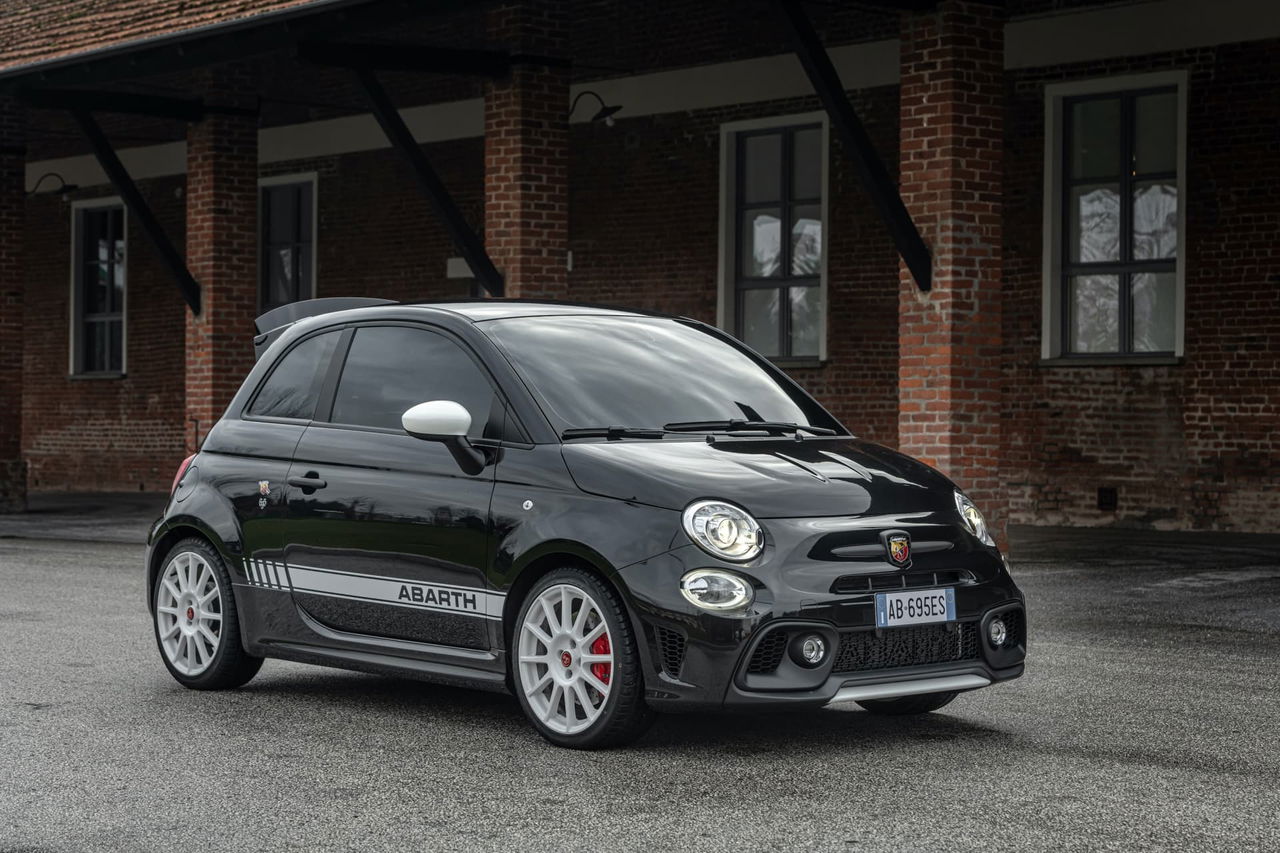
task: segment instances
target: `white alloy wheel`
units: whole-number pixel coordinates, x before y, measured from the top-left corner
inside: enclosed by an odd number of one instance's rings
[[[222,635],[222,602],[218,577],[212,566],[199,553],[183,551],[174,556],[167,565],[156,588],[155,616],[161,648],[172,667],[185,676],[197,676],[209,668],[219,648]]]
[[[579,733],[591,727],[600,716],[608,699],[614,678],[613,644],[602,611],[590,594],[573,584],[561,583],[544,589],[529,606],[520,629],[517,672],[522,690],[534,714],[552,731],[565,735]]]

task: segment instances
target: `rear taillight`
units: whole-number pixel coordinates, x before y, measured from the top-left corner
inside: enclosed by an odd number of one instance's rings
[[[183,477],[187,471],[196,454],[192,454],[182,461],[178,469],[173,481],[170,492],[171,497],[176,491]]]

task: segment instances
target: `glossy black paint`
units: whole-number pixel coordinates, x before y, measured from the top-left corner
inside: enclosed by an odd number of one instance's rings
[[[655,439],[562,439],[526,385],[484,330],[485,321],[502,317],[635,316],[610,309],[494,300],[477,303],[368,307],[299,320],[272,340],[180,483],[148,540],[148,588],[171,544],[193,532],[210,539],[228,564],[249,653],[500,690],[507,686],[507,647],[523,594],[543,573],[570,563],[593,569],[613,584],[626,604],[641,642],[648,701],[659,710],[823,705],[845,684],[970,671],[998,681],[1021,674],[1024,648],[959,664],[857,674],[831,674],[830,665],[765,679],[744,674],[745,663],[767,628],[785,623],[810,626],[837,641],[840,630],[874,630],[872,578],[905,571],[889,563],[880,535],[889,529],[909,532],[914,548],[909,572],[954,572],[959,620],[987,620],[1002,607],[1021,607],[1022,597],[995,548],[983,545],[962,526],[950,480],[913,459],[848,435],[755,437],[682,434]],[[350,334],[333,354],[315,420],[249,419],[243,412],[274,363],[298,341],[323,330],[405,323],[429,327],[464,346],[492,381],[505,421],[499,437],[474,440],[486,463],[480,472],[466,473],[444,444],[391,432],[326,423]],[[404,588],[446,588],[477,596],[479,612],[433,611],[304,592],[254,571],[254,561],[288,565],[293,572],[315,565],[338,577],[380,578]],[[740,504],[761,522],[767,547],[746,564],[721,561],[691,543],[681,524],[680,511],[692,501],[710,496]],[[731,615],[708,613],[683,599],[678,580],[692,568],[725,568],[749,578],[757,594],[749,609]],[[836,422],[774,366],[749,354],[814,416]],[[681,637],[685,654],[677,673],[664,666],[661,637]],[[723,333],[686,320],[687,324],[748,353]]]

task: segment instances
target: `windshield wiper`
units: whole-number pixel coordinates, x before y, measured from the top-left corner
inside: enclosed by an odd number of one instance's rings
[[[763,431],[772,434],[781,434],[799,432],[805,432],[815,435],[836,435],[835,431],[827,428],[784,422],[775,422],[759,420],[730,419],[724,420],[673,422],[665,425],[663,429],[674,432],[696,432],[725,431],[730,432],[753,431]]]
[[[561,434],[562,440],[569,440],[579,438],[592,438],[601,437],[611,440],[617,440],[623,438],[634,438],[661,439],[667,431],[659,429],[640,428],[619,426],[608,426],[565,429]]]

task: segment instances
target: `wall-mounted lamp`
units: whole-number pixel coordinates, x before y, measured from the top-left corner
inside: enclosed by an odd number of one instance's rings
[[[573,99],[569,112],[570,118],[582,97],[589,95],[593,97],[599,102],[600,106],[596,113],[589,119],[593,123],[602,121],[608,126],[612,127],[615,123],[613,116],[622,109],[622,105],[607,105],[599,94],[592,90],[587,90],[580,93]]]
[[[26,193],[28,197],[34,196],[39,190],[41,185],[46,179],[51,177],[55,178],[60,182],[60,186],[53,192],[61,192],[63,201],[68,200],[69,193],[79,188],[78,185],[68,183],[62,175],[56,172],[49,172],[40,176],[35,183],[31,190]]]

